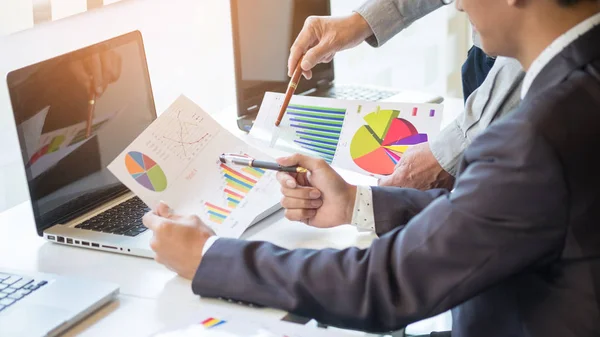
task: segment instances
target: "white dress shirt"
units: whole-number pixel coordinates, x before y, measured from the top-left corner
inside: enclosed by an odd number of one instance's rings
[[[521,98],[523,99],[526,95],[535,79],[547,64],[557,55],[573,42],[596,26],[600,24],[600,13],[599,13],[585,20],[568,31],[559,37],[552,43],[534,60],[526,74],[521,91]]]
[[[367,186],[358,186],[356,196],[355,205],[353,213],[351,224],[355,226],[362,231],[375,231],[374,209],[372,200],[373,200],[371,187]]]

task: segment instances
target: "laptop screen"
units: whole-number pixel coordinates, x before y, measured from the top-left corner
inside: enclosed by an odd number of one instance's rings
[[[11,72],[7,80],[33,207],[39,233],[54,224],[66,222],[128,190],[124,187],[105,167],[156,118],[156,114],[141,35],[137,31],[128,34],[58,57]]]
[[[300,32],[306,19],[312,15],[325,16],[330,15],[330,0],[231,0],[231,5],[236,73],[236,81],[238,112],[238,116],[242,116],[256,114],[266,91],[285,92],[289,81],[287,74],[287,63],[291,46]],[[318,65],[313,72],[313,79],[309,81],[304,79],[300,82],[297,92],[301,93],[316,88],[319,81],[333,82],[333,63]]]

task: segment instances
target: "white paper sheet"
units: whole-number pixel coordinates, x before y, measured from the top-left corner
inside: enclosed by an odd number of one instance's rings
[[[342,331],[338,329],[332,330],[306,326],[294,323],[284,322],[280,320],[269,318],[265,318],[257,314],[252,315],[248,315],[244,310],[233,308],[226,310],[221,307],[204,306],[203,310],[194,315],[193,320],[185,326],[156,334],[152,337],[335,337],[348,337],[357,335],[349,332]]]
[[[260,151],[248,145],[224,129],[202,109],[182,95],[127,148],[107,167],[115,176],[149,206],[154,207],[160,200],[164,201],[179,214],[196,214],[220,236],[238,238],[253,222],[256,217],[278,208],[281,196],[274,172],[244,167],[230,167],[221,163],[218,157],[223,153],[237,153],[264,160],[273,160]]]
[[[443,105],[434,104],[355,101],[302,96],[294,96],[279,129],[274,124],[284,98],[284,94],[266,93],[259,114],[249,135],[265,146],[270,146],[291,153],[302,153],[322,158],[334,166],[360,173],[377,177],[391,174],[395,166],[405,151],[414,145],[432,140],[439,132],[443,115]],[[272,143],[273,133],[277,136],[276,142]]]

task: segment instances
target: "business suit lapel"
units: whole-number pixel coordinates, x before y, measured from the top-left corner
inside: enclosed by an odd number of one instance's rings
[[[600,25],[596,27],[584,34],[568,46],[547,64],[533,82],[531,87],[526,97],[527,100],[535,98],[539,94],[544,92],[562,82],[576,69],[581,68],[595,60],[600,58]]]

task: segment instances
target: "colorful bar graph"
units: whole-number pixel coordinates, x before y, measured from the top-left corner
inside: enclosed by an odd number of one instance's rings
[[[224,191],[226,195],[227,203],[229,208],[236,208],[243,199],[246,196],[235,192],[230,189],[226,188]]]
[[[226,321],[214,318],[211,317],[201,322],[202,325],[207,329],[213,328],[215,327],[226,323]]]
[[[294,142],[302,147],[316,153],[322,158],[331,163],[336,152],[340,136],[346,113],[346,109],[338,109],[312,106],[294,105],[289,105],[286,112],[289,119],[290,126],[296,130],[295,134],[296,138]]]
[[[230,214],[232,212],[231,211],[220,207],[215,205],[211,203],[206,202],[205,204],[209,217],[210,220],[218,224],[222,224]]]
[[[241,169],[244,172],[251,175],[257,179],[260,179],[265,173],[266,172],[262,169],[249,167],[245,167]]]
[[[249,167],[245,167],[238,171],[229,166],[224,164],[219,165],[225,181],[225,185],[223,190],[225,200],[224,207],[220,207],[212,203],[205,203],[207,210],[209,220],[217,224],[222,224],[236,207],[240,204],[253,187],[257,184],[259,179],[265,174],[265,171],[261,169]]]
[[[226,182],[226,186],[234,189],[244,194],[249,192],[256,184],[257,180],[251,178],[235,170],[224,164],[221,164],[221,168],[223,171]]]

